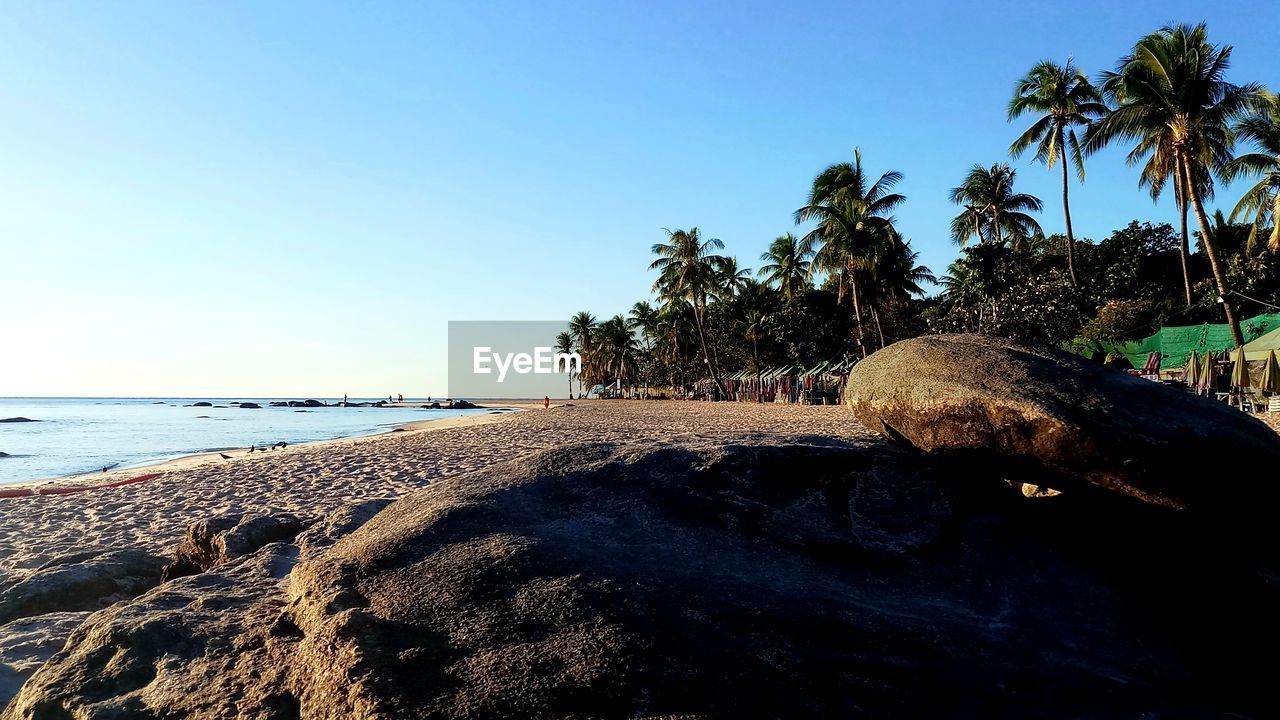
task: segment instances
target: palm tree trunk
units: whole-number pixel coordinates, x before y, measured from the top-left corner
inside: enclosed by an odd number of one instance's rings
[[[1177,197],[1179,206],[1181,235],[1180,258],[1184,281],[1185,295],[1186,304],[1189,309],[1192,305],[1192,288],[1189,270],[1189,236],[1187,218],[1189,206],[1187,192],[1189,184],[1186,177],[1186,172],[1181,160],[1177,158],[1175,167],[1176,181],[1178,185]]]
[[[873,305],[872,310],[873,319],[875,323],[879,341],[879,348],[883,349],[886,345],[883,331],[878,313],[878,308]]]
[[[698,310],[698,305],[695,301],[694,310],[694,318],[703,354],[714,383],[721,397],[725,396],[725,389],[719,377],[718,370],[709,353],[702,322],[702,313]]]
[[[995,241],[997,246],[1003,245],[1003,239],[1001,229],[999,223],[999,217],[998,210],[993,206],[991,209],[991,213],[993,221],[993,231],[995,235]]]
[[[864,339],[863,324],[859,296],[857,281],[853,274],[854,273],[850,273],[851,296],[854,307],[857,333],[856,338],[861,356],[864,360],[868,355]]]
[[[1066,232],[1066,255],[1070,280],[1073,287],[1078,287],[1078,282],[1074,264],[1074,238],[1069,205],[1068,190],[1069,184],[1065,150],[1060,140],[1060,146],[1059,157],[1062,169],[1062,193]]]
[[[1220,266],[1218,254],[1208,226],[1208,221],[1199,192],[1192,182],[1188,182],[1186,188],[1186,196],[1190,199],[1193,206],[1201,229],[1203,242],[1211,267],[1217,289],[1226,318],[1231,330],[1234,343],[1236,347],[1243,346],[1244,340],[1238,319],[1235,314]],[[1184,157],[1184,175],[1188,175]]]
[[[758,335],[753,336],[753,364],[755,368],[756,378],[756,394],[758,403],[763,402],[762,397],[762,393],[761,372],[758,357]]]

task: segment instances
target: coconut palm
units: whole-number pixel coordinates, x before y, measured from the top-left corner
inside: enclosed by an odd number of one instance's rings
[[[1237,347],[1244,342],[1203,203],[1213,174],[1222,172],[1232,157],[1234,139],[1230,125],[1254,104],[1262,89],[1257,84],[1235,85],[1224,79],[1232,51],[1230,46],[1217,47],[1209,43],[1204,24],[1168,26],[1139,40],[1132,53],[1119,61],[1116,71],[1104,73],[1102,85],[1104,95],[1116,108],[1092,128],[1086,139],[1086,149],[1096,149],[1119,139],[1137,143],[1127,156],[1131,165],[1147,159],[1139,184],[1150,184],[1153,197],[1158,197],[1160,187],[1172,176],[1184,207],[1188,204],[1196,217],[1223,309]]]
[[[596,337],[595,351],[597,364],[601,372],[601,379],[606,383],[620,382],[623,387],[630,386],[637,374],[639,350],[633,332],[624,316],[616,315],[600,324],[595,333]]]
[[[860,282],[890,241],[894,221],[891,213],[905,201],[905,196],[890,191],[904,176],[898,171],[886,172],[872,183],[863,169],[860,150],[855,150],[855,162],[832,164],[815,178],[806,204],[795,212],[796,224],[817,220],[817,227],[804,237],[803,242],[817,247],[810,266],[810,273],[823,272],[839,277],[838,297],[841,301],[847,284],[852,300],[857,328],[857,340],[863,358],[867,355],[863,326]]]
[[[575,342],[584,364],[590,360],[590,348],[592,335],[598,325],[596,319],[591,313],[583,311],[575,314],[569,321],[569,332]],[[579,376],[580,394],[584,389],[584,373],[580,371]]]
[[[1041,201],[1033,195],[1013,192],[1013,186],[1017,172],[1006,163],[989,166],[973,165],[961,185],[952,189],[950,195],[952,202],[963,207],[964,211],[952,221],[952,238],[958,244],[963,245],[976,234],[983,243],[990,241],[1000,246],[1006,242],[1016,250],[1024,250],[1030,238],[1042,236],[1041,226],[1029,213],[1041,211]]]
[[[1011,157],[1018,158],[1033,145],[1037,145],[1036,160],[1052,169],[1057,162],[1061,167],[1063,208],[1066,232],[1066,253],[1069,275],[1073,286],[1078,284],[1074,264],[1074,238],[1068,198],[1069,186],[1067,163],[1068,155],[1081,182],[1086,178],[1083,157],[1076,128],[1087,128],[1107,111],[1100,94],[1069,58],[1064,66],[1048,60],[1039,62],[1015,84],[1014,95],[1007,110],[1010,122],[1025,114],[1036,114],[1038,118],[1010,147]]]
[[[1280,252],[1280,95],[1265,92],[1260,94],[1256,107],[1236,124],[1235,131],[1238,138],[1252,142],[1256,151],[1238,156],[1225,165],[1222,176],[1225,181],[1231,182],[1240,177],[1256,177],[1260,180],[1246,191],[1231,213],[1230,219],[1234,222],[1239,217],[1252,216],[1252,226],[1248,242],[1250,250],[1254,248],[1261,230],[1271,228],[1266,241],[1271,252]]]
[[[659,312],[650,303],[642,301],[634,304],[627,319],[628,327],[641,332],[644,338],[646,350],[652,352],[659,322]]]
[[[712,293],[717,299],[725,299],[734,297],[748,280],[752,279],[750,269],[743,269],[739,268],[736,258],[729,256],[725,256],[715,264],[716,281]]]
[[[702,240],[697,227],[687,230],[664,230],[668,236],[668,242],[655,244],[651,250],[659,257],[651,263],[650,268],[660,273],[652,288],[666,301],[687,300],[691,306],[702,352],[713,381],[722,394],[724,390],[715,357],[709,352],[704,325],[704,319],[708,299],[717,286],[718,270],[726,258],[713,252],[724,247],[723,242],[714,238]]]
[[[573,337],[567,332],[561,332],[556,335],[555,343],[555,352],[566,355],[573,353]],[[570,400],[572,398],[572,388],[574,373],[570,365],[568,374],[568,387]]]
[[[791,232],[775,239],[767,251],[761,254],[760,260],[766,262],[757,272],[768,283],[777,286],[788,300],[792,299],[801,288],[808,284],[808,278],[813,252],[812,243],[796,238]]]

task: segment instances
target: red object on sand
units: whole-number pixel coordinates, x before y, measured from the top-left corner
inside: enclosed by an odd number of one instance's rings
[[[5,490],[0,490],[0,498],[6,498],[39,495],[66,495],[95,490],[119,487],[148,481],[159,477],[164,473],[150,473],[126,479],[98,485],[76,487],[54,488],[21,488]]]

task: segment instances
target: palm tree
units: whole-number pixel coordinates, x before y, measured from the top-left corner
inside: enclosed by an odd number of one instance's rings
[[[573,337],[567,332],[562,332],[557,334],[556,339],[555,352],[567,355],[573,353]],[[572,386],[574,374],[571,367],[569,367],[568,380],[569,398],[572,399]]]
[[[927,266],[918,263],[919,253],[912,249],[909,243],[893,231],[890,243],[871,270],[867,285],[868,294],[872,301],[872,313],[881,349],[886,343],[880,320],[880,306],[888,302],[904,302],[915,296],[925,295],[924,283],[936,283],[937,279]]]
[[[1064,66],[1048,60],[1040,61],[1016,84],[1008,112],[1010,122],[1028,112],[1040,116],[1010,147],[1011,156],[1018,159],[1032,144],[1037,144],[1036,160],[1043,163],[1051,170],[1056,162],[1061,164],[1063,206],[1066,231],[1066,253],[1069,275],[1073,287],[1078,284],[1074,264],[1074,237],[1069,207],[1067,162],[1068,152],[1081,182],[1086,178],[1082,153],[1075,127],[1087,128],[1107,111],[1099,92],[1069,58]]]
[[[786,299],[791,300],[800,288],[807,284],[813,250],[811,242],[800,240],[790,233],[775,238],[767,251],[761,254],[760,260],[767,263],[759,269],[758,275],[764,278],[767,283],[777,285]]]
[[[1007,242],[1016,250],[1025,249],[1028,239],[1042,235],[1041,227],[1029,213],[1041,211],[1041,201],[1033,195],[1013,192],[1013,185],[1017,172],[1006,163],[989,166],[973,165],[960,186],[953,188],[950,195],[952,202],[966,209],[952,221],[952,236],[954,241],[962,246],[976,233],[982,242],[992,241],[999,246]],[[983,228],[990,234],[984,236]]]
[[[1132,165],[1148,158],[1140,184],[1151,183],[1153,197],[1158,196],[1160,187],[1172,173],[1184,207],[1188,204],[1196,215],[1222,307],[1237,347],[1244,343],[1203,203],[1213,173],[1221,173],[1232,158],[1234,138],[1230,128],[1231,122],[1245,113],[1258,97],[1262,87],[1255,84],[1235,85],[1224,80],[1232,51],[1230,46],[1217,47],[1209,43],[1205,24],[1168,26],[1139,40],[1131,54],[1121,59],[1115,71],[1103,74],[1103,93],[1117,108],[1094,126],[1086,139],[1086,149],[1095,149],[1120,138],[1137,142],[1127,158]]]
[[[716,282],[711,294],[720,300],[734,297],[743,286],[746,281],[750,280],[751,273],[749,269],[740,269],[735,257],[727,256],[720,259],[715,265]]]
[[[1224,181],[1231,182],[1238,177],[1259,177],[1259,181],[1246,192],[1233,210],[1230,218],[1233,222],[1240,216],[1254,216],[1248,244],[1251,251],[1255,245],[1259,232],[1269,226],[1268,247],[1272,252],[1280,252],[1280,95],[1264,91],[1260,96],[1255,109],[1235,125],[1236,137],[1252,141],[1257,151],[1238,156],[1225,165],[1222,175]]]
[[[603,378],[609,383],[619,380],[621,385],[630,386],[637,373],[639,349],[636,344],[634,335],[625,317],[617,315],[600,324],[596,331],[597,339],[596,351],[598,364]]]
[[[846,283],[849,288],[854,309],[857,328],[857,340],[863,358],[867,355],[863,326],[859,281],[863,274],[872,267],[889,241],[894,222],[891,213],[905,200],[905,196],[890,191],[904,176],[898,171],[885,172],[874,182],[869,182],[862,165],[860,150],[855,150],[855,162],[832,164],[815,178],[806,204],[794,213],[797,224],[812,220],[818,221],[818,226],[804,237],[803,242],[818,246],[810,266],[810,272],[828,272],[840,278],[838,299],[842,300]]]
[[[590,358],[590,349],[592,335],[598,325],[596,319],[591,313],[583,311],[576,314],[570,319],[569,332],[575,341],[583,363],[587,363]],[[579,377],[580,393],[584,392],[584,373],[580,372]]]
[[[652,289],[665,300],[687,300],[691,306],[703,355],[714,383],[723,395],[724,388],[715,359],[709,351],[704,326],[704,319],[708,298],[716,287],[717,271],[726,258],[713,252],[724,247],[723,242],[714,238],[702,240],[698,228],[687,230],[664,230],[668,236],[668,243],[656,243],[651,250],[659,257],[651,263],[650,269],[660,271]]]
[[[634,304],[627,320],[628,327],[641,332],[644,338],[647,351],[652,353],[659,323],[659,312],[650,303],[642,301]]]
[[[759,340],[764,334],[764,326],[766,315],[759,308],[753,307],[748,309],[744,318],[745,322],[744,337],[752,342],[752,364],[756,377],[756,390],[757,402],[762,402],[761,384],[761,368],[759,358]]]

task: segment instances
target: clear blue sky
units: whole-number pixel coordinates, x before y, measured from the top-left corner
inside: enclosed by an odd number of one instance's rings
[[[771,238],[794,229],[790,218],[815,173],[861,146],[869,170],[905,172],[900,227],[937,272],[953,259],[946,194],[971,164],[999,162],[1020,128],[1006,124],[1005,108],[1013,81],[1038,59],[1072,57],[1091,74],[1112,64],[1140,35],[1170,21],[1208,21],[1212,40],[1236,46],[1232,78],[1280,86],[1274,40],[1280,7],[1266,2],[1233,9],[1216,3],[842,2],[829,3],[211,3],[4,2],[0,36],[0,338],[0,395],[419,395],[444,393],[445,323],[451,319],[554,319],[585,309],[606,317],[648,296],[650,248],[666,228],[698,226],[751,268]],[[1133,219],[1170,220],[1171,207],[1153,205],[1116,151],[1094,157],[1087,184],[1072,189],[1077,234],[1097,238]],[[1046,232],[1062,229],[1056,176],[1026,161],[1019,163],[1021,189],[1044,197]]]

